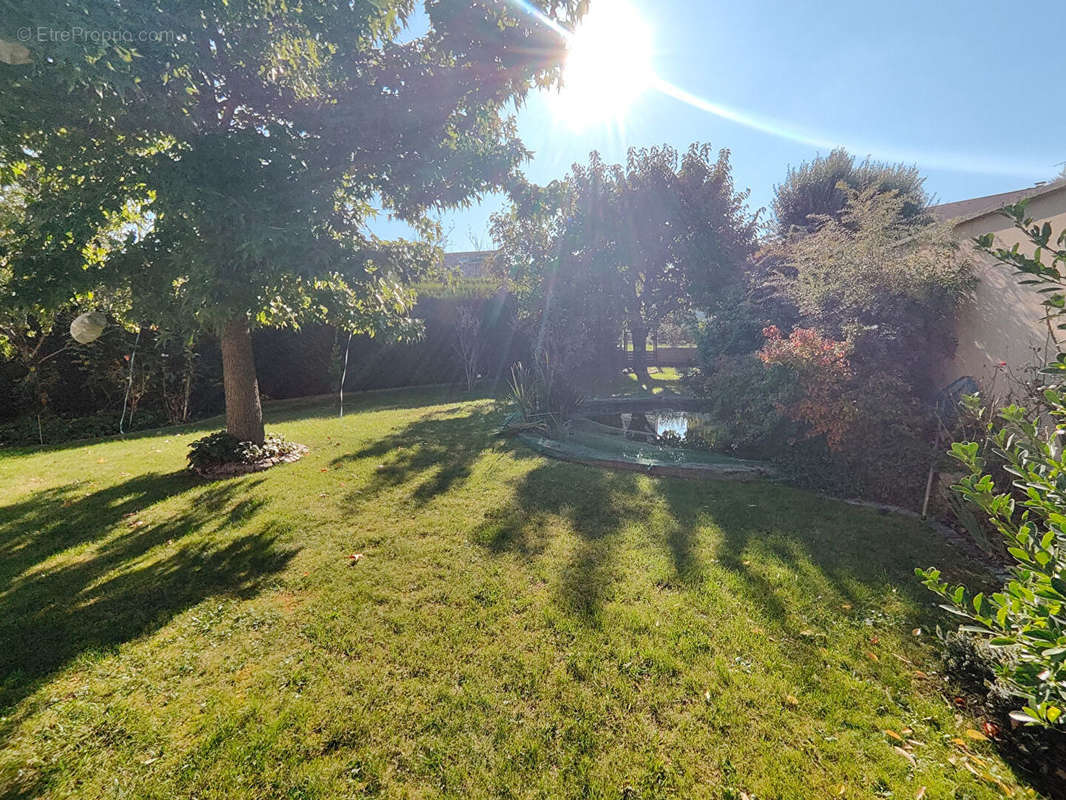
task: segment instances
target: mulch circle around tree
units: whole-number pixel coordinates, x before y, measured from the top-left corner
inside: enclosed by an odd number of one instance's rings
[[[235,462],[225,463],[201,469],[191,468],[199,476],[205,478],[217,478],[228,477],[264,471],[274,466],[285,463],[292,463],[301,459],[309,450],[308,446],[296,445],[293,451],[279,456],[261,459],[253,462]]]

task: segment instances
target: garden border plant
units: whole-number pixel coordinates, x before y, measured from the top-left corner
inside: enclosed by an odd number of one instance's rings
[[[990,666],[998,684],[1018,699],[1020,707],[1009,712],[1011,717],[1022,724],[1061,729],[1066,725],[1066,579],[1066,460],[1061,441],[1066,429],[1066,395],[1058,385],[1049,385],[1043,393],[1046,410],[1009,405],[988,421],[986,441],[954,442],[950,453],[967,471],[952,489],[978,509],[1004,541],[1011,559],[1010,578],[1001,590],[988,595],[942,581],[938,568],[915,570],[926,586],[947,601],[943,608],[968,620],[959,630],[989,644],[993,657]],[[997,248],[992,234],[975,239],[978,248],[1015,269],[1024,285],[1034,285],[1043,296],[1049,333],[1066,328],[1061,321],[1066,315],[1066,230],[1054,241],[1050,224],[1037,225],[1027,214],[1025,201],[1003,209],[1034,248],[1031,255],[1016,245],[1009,249]],[[1066,352],[1059,352],[1046,371],[1052,377],[1066,372]],[[988,466],[992,458],[1000,459],[1007,478],[996,481]]]

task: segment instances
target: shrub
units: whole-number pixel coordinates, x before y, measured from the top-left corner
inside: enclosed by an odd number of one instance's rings
[[[754,304],[743,298],[730,298],[734,302],[724,302],[716,308],[714,315],[698,325],[696,333],[700,362],[707,373],[713,372],[722,356],[734,356],[754,353],[765,342],[762,332],[767,323]]]
[[[545,421],[550,423],[550,418],[560,420],[572,414],[583,402],[583,398],[573,385],[553,368],[547,357],[538,360],[533,368],[526,367],[522,362],[516,362],[512,367],[512,378],[510,384],[510,398],[525,422]]]
[[[190,443],[188,461],[190,469],[199,473],[205,473],[227,465],[254,465],[265,461],[279,459],[299,453],[304,449],[301,445],[291,442],[276,434],[268,434],[263,444],[259,445],[249,441],[241,441],[234,436],[224,431],[219,431]]]
[[[763,331],[765,343],[758,356],[766,364],[783,366],[795,373],[800,390],[785,410],[788,417],[805,424],[808,437],[824,436],[830,449],[841,448],[857,421],[858,410],[846,397],[853,374],[848,358],[849,349],[847,343],[830,340],[811,329],[795,328],[786,340],[777,327],[770,325]]]
[[[978,635],[1003,653],[993,666],[999,680],[1026,703],[1023,709],[1011,713],[1014,718],[1029,725],[1060,726],[1066,722],[1066,604],[1066,501],[1066,463],[1058,436],[1066,419],[1066,395],[1056,389],[1048,389],[1044,396],[1057,427],[1052,431],[1045,430],[1020,406],[1009,406],[1000,412],[992,439],[992,449],[1003,461],[1012,485],[998,484],[987,470],[978,442],[954,442],[951,453],[968,472],[952,489],[983,512],[1006,544],[1012,560],[1011,579],[1003,589],[988,596],[942,582],[939,569],[916,570],[926,586],[948,601],[943,607],[969,620],[962,630]]]
[[[766,364],[753,354],[717,357],[710,369],[686,379],[687,388],[695,395],[706,398],[705,410],[714,421],[716,447],[729,450],[736,454],[756,458],[773,458],[780,454],[782,443],[795,439],[799,425],[785,417],[784,408],[792,399],[797,389],[795,373],[785,366]]]
[[[781,263],[782,276],[777,285],[795,303],[807,326],[850,344],[852,366],[860,373],[888,372],[905,379],[917,394],[935,391],[940,363],[952,351],[955,311],[974,281],[970,262],[960,254],[956,236],[947,224],[925,224],[906,217],[904,196],[868,188],[860,192],[849,191],[842,214],[818,219],[816,229],[804,235],[787,237],[772,248],[775,260]]]
[[[41,415],[39,428],[37,415],[25,415],[13,420],[0,423],[0,447],[17,447],[38,445],[42,443],[51,444],[117,435],[119,431],[120,411],[105,411],[94,415],[69,418],[47,413]],[[127,432],[156,428],[168,423],[159,413],[149,409],[139,409],[131,423],[127,415],[126,428]]]

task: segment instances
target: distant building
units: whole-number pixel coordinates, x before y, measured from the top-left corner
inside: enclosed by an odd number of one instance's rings
[[[996,246],[1008,248],[1017,243],[1022,250],[1031,254],[1034,248],[1000,211],[1004,206],[1028,199],[1027,211],[1036,224],[1050,223],[1056,237],[1066,230],[1066,179],[1010,192],[939,205],[931,210],[939,220],[953,223],[955,231],[974,259],[978,286],[960,308],[956,328],[957,347],[953,358],[945,366],[943,378],[946,383],[963,376],[971,376],[987,387],[997,371],[1006,368],[1020,375],[1028,368],[1041,366],[1056,355],[1056,348],[1050,340],[1040,295],[1030,286],[1023,286],[1010,268],[973,249],[972,239],[988,233],[995,234]]]
[[[445,253],[444,258],[444,266],[449,269],[457,269],[464,280],[482,280],[490,277],[490,264],[497,251],[466,251],[462,252]]]

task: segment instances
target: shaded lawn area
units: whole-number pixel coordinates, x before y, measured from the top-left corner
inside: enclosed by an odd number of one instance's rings
[[[599,376],[590,377],[584,381],[577,381],[578,388],[588,397],[649,397],[653,396],[666,397],[685,394],[681,382],[682,372],[673,367],[648,367],[650,382],[643,382],[632,372],[621,372],[610,378]]]
[[[906,797],[977,798],[1032,796],[986,742],[971,737],[976,722],[946,699],[930,636],[934,606],[911,574],[915,565],[960,563],[961,557],[916,523],[771,484],[702,483],[610,472],[544,460],[492,435],[502,418],[487,401],[459,402],[424,392],[361,397],[342,421],[328,405],[275,405],[270,428],[312,446],[305,460],[256,475],[207,484],[181,472],[191,430],[0,456],[0,796],[205,798],[480,797]]]

